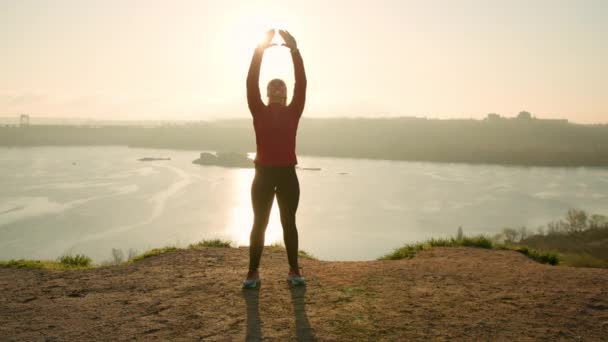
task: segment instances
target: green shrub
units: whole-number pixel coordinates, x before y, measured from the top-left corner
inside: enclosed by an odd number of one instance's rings
[[[470,237],[464,236],[459,239],[455,238],[441,238],[437,239],[433,238],[424,243],[427,244],[431,247],[474,247],[490,249],[493,248],[493,243],[490,238],[480,235],[478,236]]]
[[[487,236],[479,235],[481,236],[469,237],[465,237],[461,240],[460,241],[460,246],[473,247],[483,248],[488,249],[492,249],[493,247],[493,243],[490,238],[486,237]]]
[[[81,254],[71,255],[67,254],[62,256],[58,258],[59,263],[64,266],[68,268],[72,267],[81,268],[85,268],[90,267],[92,263],[92,259],[85,255]]]
[[[456,242],[454,241],[460,241],[462,240],[457,240],[445,238],[432,238],[423,243],[424,244],[428,245],[430,247],[452,247],[456,246]]]
[[[514,250],[525,255],[529,258],[538,262],[553,265],[557,265],[559,262],[559,257],[557,253],[542,251],[540,251],[523,246],[524,247],[518,247],[514,248]]]
[[[189,245],[189,248],[194,249],[206,248],[210,247],[221,248],[227,248],[231,247],[232,242],[227,240],[216,239],[212,239],[210,240],[203,240],[199,242],[192,244]]]

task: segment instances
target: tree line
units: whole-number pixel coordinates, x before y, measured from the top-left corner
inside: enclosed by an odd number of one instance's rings
[[[550,222],[546,225],[538,227],[536,232],[529,230],[525,227],[515,228],[504,228],[502,232],[494,236],[493,240],[509,245],[516,245],[527,246],[541,250],[558,252],[564,254],[564,260],[575,266],[608,267],[608,217],[597,214],[590,215],[586,211],[572,208],[567,211],[564,218]]]

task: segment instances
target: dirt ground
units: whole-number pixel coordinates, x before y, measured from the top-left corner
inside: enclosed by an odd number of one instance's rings
[[[608,341],[608,270],[559,267],[538,264],[515,252],[464,248],[437,248],[422,252],[408,261],[330,262],[305,259],[301,261],[308,286],[291,288],[285,280],[287,271],[286,253],[282,250],[266,248],[261,267],[262,287],[258,290],[241,290],[241,282],[246,272],[248,253],[246,248],[230,249],[210,248],[201,250],[181,250],[123,265],[76,271],[59,271],[0,268],[0,341],[52,341],[135,340],[192,341],[258,340],[383,341],[442,340],[487,341],[536,340],[557,341],[561,340]]]

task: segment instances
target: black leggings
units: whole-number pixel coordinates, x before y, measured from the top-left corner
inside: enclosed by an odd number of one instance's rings
[[[295,166],[262,166],[256,165],[255,175],[251,189],[251,196],[254,215],[254,220],[250,238],[250,257],[249,270],[253,271],[258,269],[264,244],[265,231],[267,227],[273,201],[276,193],[279,208],[285,246],[287,251],[289,265],[291,269],[298,270],[298,234],[296,224],[296,213],[299,201],[300,192],[298,179],[295,170]]]

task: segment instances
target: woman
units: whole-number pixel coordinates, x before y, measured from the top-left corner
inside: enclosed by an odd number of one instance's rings
[[[265,49],[271,46],[275,31],[270,29],[266,35],[264,42],[255,49],[247,77],[247,98],[250,111],[252,115],[256,138],[257,152],[255,160],[255,175],[251,189],[251,195],[254,214],[254,220],[250,238],[250,250],[249,271],[243,284],[244,288],[256,288],[260,282],[258,269],[264,245],[264,237],[275,193],[279,207],[284,239],[290,268],[287,280],[294,285],[304,285],[305,281],[299,272],[298,257],[298,234],[296,224],[296,212],[299,200],[299,184],[295,169],[297,162],[295,150],[297,126],[304,108],[307,83],[302,59],[295,40],[287,31],[278,30],[285,42],[283,46],[290,48],[295,72],[295,82],[294,93],[291,103],[287,106],[287,86],[281,79],[273,79],[267,85],[268,106],[261,99],[259,84],[259,77],[262,60]]]

